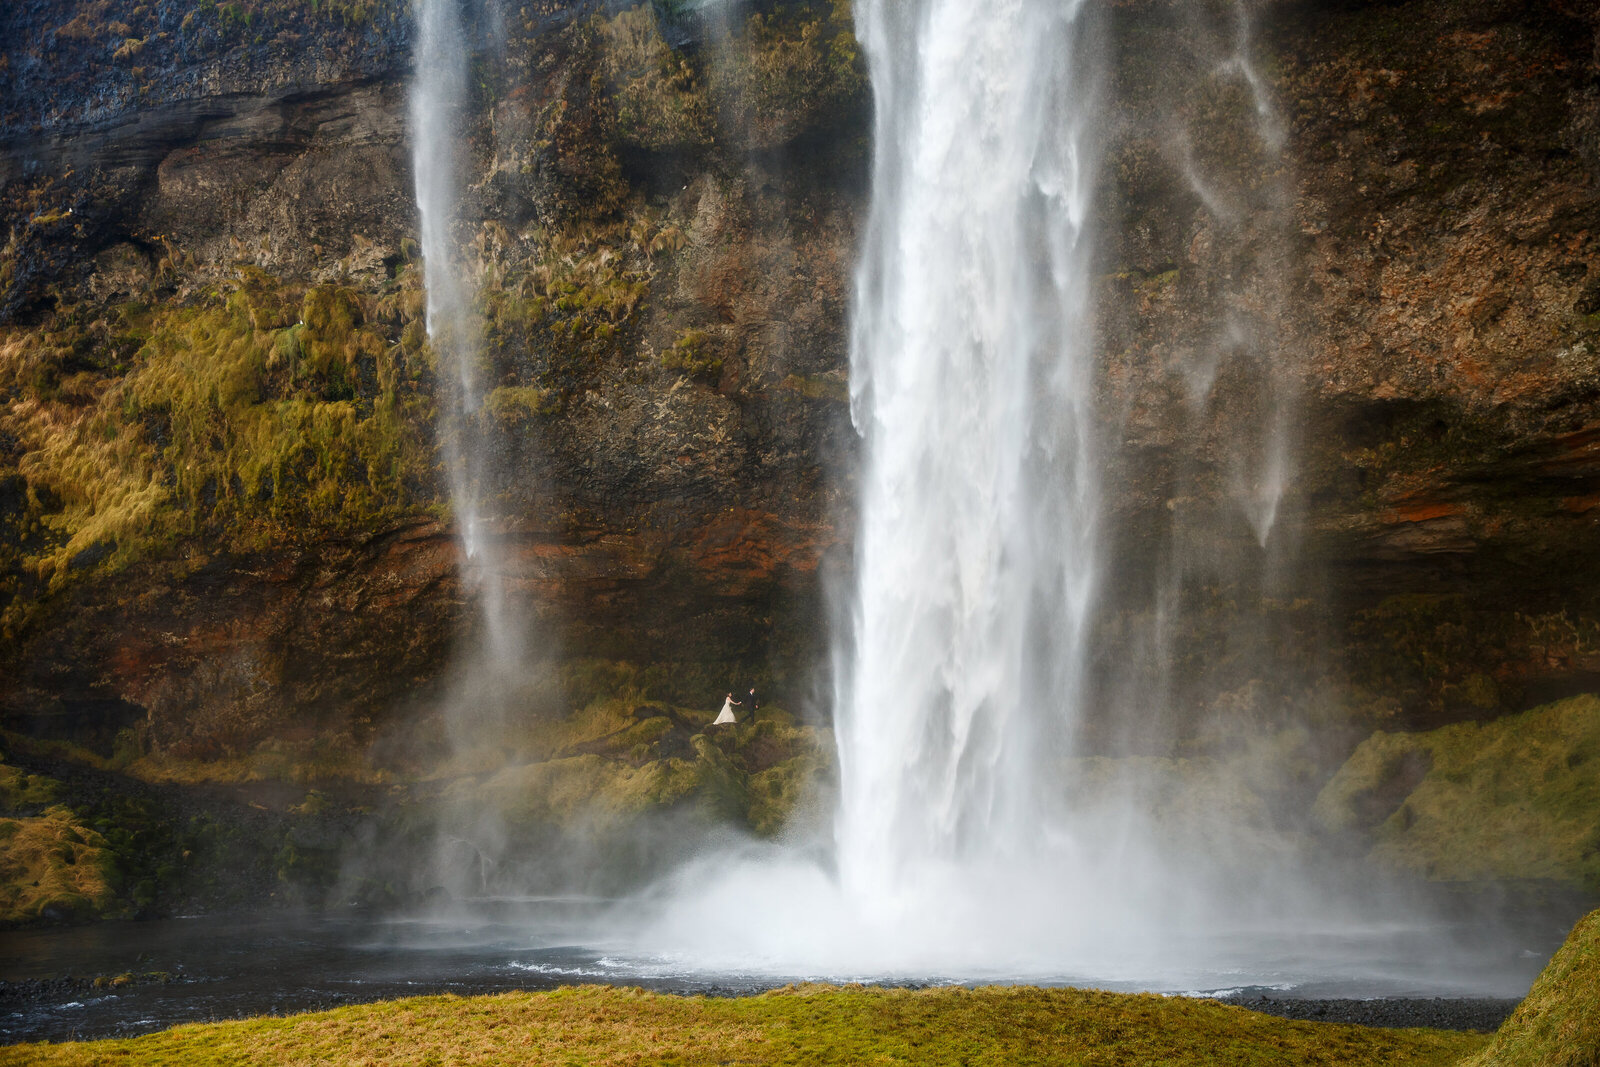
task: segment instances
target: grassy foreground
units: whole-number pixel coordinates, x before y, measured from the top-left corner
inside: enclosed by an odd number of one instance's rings
[[[1523,1000],[1488,1046],[1462,1067],[1588,1067],[1600,1063],[1600,909],[1579,922]]]
[[[1065,989],[1003,988],[907,990],[803,985],[737,1000],[671,996],[630,989],[590,986],[469,998],[437,996],[350,1007],[316,1014],[186,1026],[135,1039],[0,1048],[0,1064],[507,1064],[857,1064],[1258,1065],[1326,1064],[1399,1066],[1453,1064],[1487,1044],[1487,1035],[1425,1030],[1392,1030],[1289,1021],[1207,1001]]]

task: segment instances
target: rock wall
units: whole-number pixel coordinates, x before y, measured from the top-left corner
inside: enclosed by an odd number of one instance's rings
[[[1424,727],[1511,712],[1600,682],[1596,520],[1600,518],[1600,22],[1577,3],[1263,4],[1251,9],[1140,1],[1106,8],[1099,292],[1108,561],[1095,692],[1104,746],[1215,745],[1223,734],[1311,725],[1342,755],[1372,726]],[[306,5],[284,0],[174,6],[29,0],[0,13],[6,117],[0,155],[0,665],[6,729],[101,744],[136,724],[144,743],[205,757],[300,733],[364,738],[426,699],[476,618],[461,586],[437,450],[406,144],[407,6],[387,0]],[[684,677],[753,672],[800,706],[824,657],[827,577],[847,570],[850,515],[846,316],[856,229],[864,208],[868,91],[843,3],[757,4],[722,22],[655,7],[544,1],[485,8],[478,26],[466,220],[495,386],[482,409],[502,442],[489,474],[512,581],[564,655],[696,664]],[[1125,715],[1158,691],[1167,714]]]
[[[410,28],[405,4],[200,6],[187,14],[132,5],[35,3],[9,9],[4,204],[11,236],[4,255],[4,599],[7,722],[100,742],[139,721],[153,743],[230,750],[270,735],[374,722],[419,702],[477,618],[460,586],[434,431],[434,366],[425,341],[405,130]],[[565,654],[720,663],[800,683],[820,656],[819,570],[841,543],[830,459],[849,448],[844,402],[845,295],[862,192],[864,87],[845,12],[804,4],[724,28],[633,9],[609,17],[580,2],[481,11],[466,217],[495,383],[481,417],[496,424],[490,477],[515,595],[523,596]]]

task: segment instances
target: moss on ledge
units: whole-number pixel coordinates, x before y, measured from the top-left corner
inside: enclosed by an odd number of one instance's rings
[[[1314,806],[1314,816],[1330,831],[1372,834],[1372,857],[1392,866],[1446,881],[1547,879],[1600,893],[1600,697],[1585,695],[1485,723],[1460,723],[1423,733],[1376,733],[1361,744],[1324,788]]]

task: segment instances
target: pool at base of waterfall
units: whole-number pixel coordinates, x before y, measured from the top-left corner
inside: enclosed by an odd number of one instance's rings
[[[194,917],[0,933],[0,1043],[133,1036],[184,1023],[295,1013],[435,992],[471,995],[589,983],[636,986],[659,992],[721,996],[748,995],[800,981],[885,983],[894,985],[993,984],[1064,985],[1209,997],[1288,1017],[1375,1025],[1486,1029],[1497,1026],[1558,946],[1566,930],[1545,916],[1497,924],[1389,925],[1326,933],[1196,934],[1180,956],[1213,964],[1168,966],[1152,954],[1142,976],[1123,966],[1112,978],[1091,968],[1006,973],[1002,966],[981,974],[829,973],[814,966],[786,972],[780,962],[742,970],[701,968],[689,955],[646,952],[617,933],[620,902],[583,897],[464,901],[426,913],[384,916],[290,913]]]

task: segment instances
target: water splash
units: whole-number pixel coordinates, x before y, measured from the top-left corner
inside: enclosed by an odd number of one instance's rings
[[[1084,636],[1095,583],[1096,478],[1091,435],[1091,337],[1087,225],[1095,160],[1088,124],[1096,82],[1086,58],[1083,5],[1012,2],[990,5],[936,1],[861,5],[860,38],[870,58],[877,98],[873,205],[858,275],[852,354],[853,415],[865,445],[855,604],[837,707],[842,798],[837,830],[841,879],[863,901],[899,896],[941,864],[967,865],[1027,851],[1051,742],[1070,735],[1081,695]]]
[[[454,518],[462,549],[462,581],[479,612],[479,623],[460,657],[441,708],[448,744],[447,765],[460,770],[506,758],[505,735],[539,669],[530,661],[528,617],[510,595],[514,572],[506,555],[501,522],[489,513],[485,497],[489,458],[495,446],[491,422],[480,417],[486,371],[474,276],[458,236],[463,226],[462,147],[457,133],[467,125],[469,37],[461,0],[418,0],[415,70],[410,101],[413,161],[426,292],[426,330],[440,369],[439,436]],[[459,891],[478,893],[504,842],[495,814],[468,803],[444,812],[435,858],[439,880]],[[479,860],[467,866],[456,862],[466,840]]]

